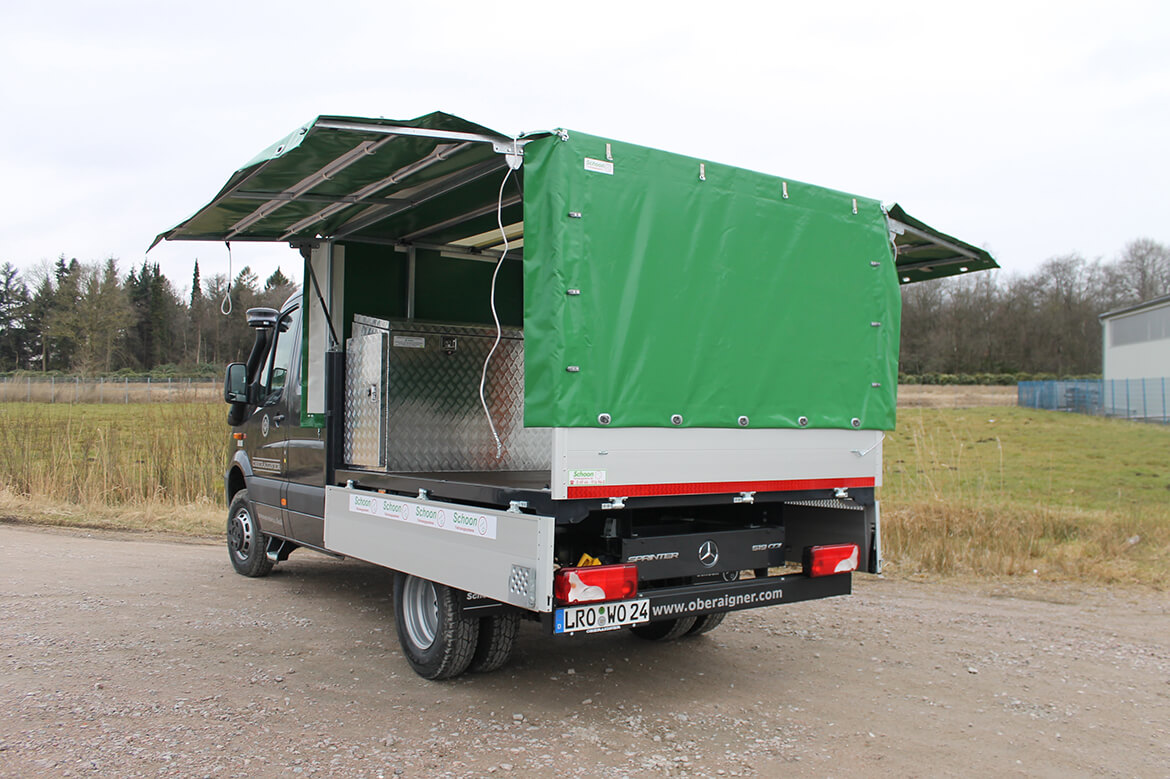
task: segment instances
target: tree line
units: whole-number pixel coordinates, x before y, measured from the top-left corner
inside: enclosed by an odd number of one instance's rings
[[[1170,248],[1148,238],[1130,242],[1114,261],[1090,260],[1076,253],[1049,259],[1030,274],[1015,274],[1000,270],[907,285],[902,288],[903,301],[900,370],[903,374],[1051,374],[1055,376],[1075,376],[1101,373],[1103,337],[1098,315],[1170,293]]]
[[[189,294],[178,292],[156,264],[146,262],[122,275],[114,258],[88,264],[60,256],[52,267],[32,272],[27,280],[11,262],[0,265],[0,372],[20,371],[59,372],[92,376],[128,373],[220,374],[225,363],[244,359],[253,339],[242,313],[253,306],[279,307],[296,288],[279,268],[261,285],[255,273],[247,266],[230,280],[221,273],[203,281],[196,260]],[[221,307],[229,293],[235,316],[222,316]]]
[[[10,262],[0,266],[0,372],[19,370],[104,375],[120,372],[163,372],[217,375],[225,363],[245,359],[253,338],[241,313],[252,306],[279,307],[296,286],[278,269],[262,283],[248,266],[231,279],[221,274],[202,280],[196,260],[189,294],[177,291],[156,265],[145,262],[122,275],[114,258],[96,264],[61,258],[51,267],[31,274],[27,281]],[[1148,238],[1130,242],[1114,261],[1089,260],[1076,253],[1049,259],[1029,275],[995,271],[907,285],[902,288],[901,374],[1050,374],[1061,376],[1093,374],[1101,371],[1102,337],[1098,314],[1170,293],[1170,248]],[[229,289],[234,315],[225,317],[220,311]]]

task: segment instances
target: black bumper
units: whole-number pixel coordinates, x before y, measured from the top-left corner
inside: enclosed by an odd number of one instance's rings
[[[651,621],[718,612],[741,610],[850,594],[852,574],[844,574],[814,578],[799,574],[657,589],[639,593],[639,597],[650,597]]]
[[[743,610],[851,594],[852,573],[844,573],[831,576],[811,578],[803,574],[795,574],[729,582],[719,582],[652,589],[639,592],[635,599],[649,598],[650,602],[650,622],[720,612]],[[556,610],[552,613],[542,614],[542,624],[551,633]]]

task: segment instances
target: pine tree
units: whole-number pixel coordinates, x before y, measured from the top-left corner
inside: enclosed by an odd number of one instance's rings
[[[82,295],[83,268],[75,257],[66,264],[64,255],[60,255],[54,269],[56,282],[44,328],[44,333],[49,367],[62,370],[72,369],[77,351],[79,335],[81,328],[78,322],[78,308]]]
[[[204,312],[204,300],[202,292],[198,259],[196,257],[194,265],[191,294],[188,308],[190,328],[194,331],[195,343],[194,364],[199,365],[202,361],[202,335]]]
[[[116,260],[112,257],[107,259],[103,267],[101,277],[95,288],[96,303],[92,319],[88,324],[91,330],[100,340],[95,346],[95,355],[100,361],[103,370],[108,373],[112,370],[115,362],[124,349],[127,329],[132,319],[132,315],[125,288],[119,282]]]
[[[269,276],[265,283],[265,291],[270,291],[279,288],[287,286],[291,284],[290,280],[284,275],[279,267]]]
[[[10,263],[6,262],[0,269],[0,370],[10,370],[22,368],[26,365],[29,354],[29,335],[26,328],[30,295],[26,284],[19,276],[17,269]]]
[[[42,372],[47,371],[49,358],[48,319],[52,310],[54,291],[52,274],[46,274],[41,279],[27,309],[25,329],[29,336],[29,347],[32,353],[30,356],[40,362]]]
[[[155,366],[157,350],[156,345],[156,331],[153,313],[154,282],[153,275],[155,269],[145,260],[136,275],[132,270],[127,281],[127,289],[132,311],[132,352],[141,370],[149,371]]]

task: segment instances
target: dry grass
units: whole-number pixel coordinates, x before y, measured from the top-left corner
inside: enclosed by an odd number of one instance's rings
[[[6,488],[0,488],[0,522],[7,521],[81,529],[118,530],[138,533],[165,534],[188,537],[206,537],[218,540],[224,532],[225,512],[223,507],[208,499],[187,504],[158,501],[149,501],[133,505],[113,506],[94,504],[85,505],[48,498],[19,495]]]
[[[996,575],[1102,583],[1133,582],[1166,588],[1170,579],[1170,428],[1027,409],[1001,407],[965,409],[906,408],[885,444],[885,485],[881,490],[885,552],[891,574],[906,576]],[[59,525],[219,535],[224,513],[222,480],[228,431],[221,404],[55,405],[0,403],[0,516]]]
[[[882,490],[885,553],[894,572],[904,575],[988,574],[1099,582],[1134,582],[1164,587],[1170,583],[1170,429],[1131,422],[1014,408],[984,408],[955,411],[923,409],[900,412],[899,429],[888,436],[885,448],[885,485]]]
[[[228,431],[222,406],[204,403],[117,405],[57,405],[14,403],[0,405],[0,510],[6,515],[56,524],[205,533],[213,516],[217,528],[223,507],[223,474]]]
[[[924,385],[900,384],[898,388],[897,401],[898,408],[961,408],[1017,405],[1018,391],[1017,386],[971,385]]]
[[[0,402],[27,402],[61,404],[83,404],[104,403],[108,404],[222,402],[222,392],[219,382],[188,378],[162,379],[151,381],[110,378],[106,379],[82,379],[78,377],[44,378],[25,377],[0,377]]]

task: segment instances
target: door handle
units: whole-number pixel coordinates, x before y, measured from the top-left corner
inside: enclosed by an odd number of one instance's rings
[[[279,428],[284,420],[286,416],[285,414],[279,414],[272,417],[275,427]]]

